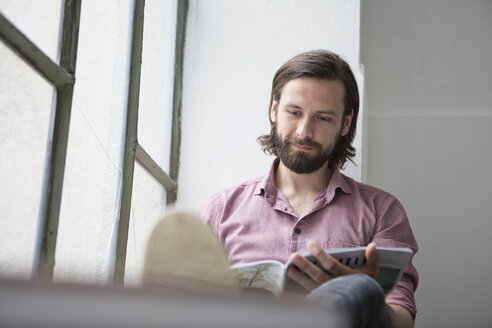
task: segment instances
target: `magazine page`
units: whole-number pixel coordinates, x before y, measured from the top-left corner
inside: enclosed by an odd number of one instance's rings
[[[413,253],[410,248],[377,248],[379,253],[380,261],[380,271],[377,280],[379,282],[386,294],[390,292],[396,285],[401,278],[402,275],[408,264]]]
[[[242,288],[262,288],[270,291],[278,297],[282,291],[284,281],[285,277],[284,273],[284,265],[278,261],[268,260],[260,261],[234,265],[230,267],[235,271],[239,283]]]

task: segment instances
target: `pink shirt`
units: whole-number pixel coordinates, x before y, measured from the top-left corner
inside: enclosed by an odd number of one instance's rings
[[[286,198],[274,183],[274,171],[278,164],[277,158],[272,165],[269,174],[262,178],[254,179],[214,195],[202,209],[201,216],[214,230],[227,251],[231,264],[243,263],[260,260],[273,259],[285,263],[292,252],[308,252],[306,242],[315,241],[326,249],[333,248],[367,246],[372,240],[380,247],[410,247],[416,254],[418,247],[405,212],[399,201],[392,195],[379,189],[357,182],[341,173],[336,167],[327,188],[319,193],[308,210],[299,217],[294,211]],[[415,317],[416,309],[413,295],[418,283],[418,274],[411,262],[397,286],[387,297],[386,302],[403,306]]]

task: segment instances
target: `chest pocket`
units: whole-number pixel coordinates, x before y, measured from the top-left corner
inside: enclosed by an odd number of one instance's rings
[[[358,244],[351,242],[337,241],[339,240],[333,241],[335,240],[329,240],[324,243],[324,249],[343,248],[347,248],[362,247],[366,246],[365,244],[361,243]]]

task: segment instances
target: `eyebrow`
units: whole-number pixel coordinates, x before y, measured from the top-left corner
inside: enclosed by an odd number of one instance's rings
[[[337,112],[333,110],[329,109],[325,109],[327,110],[321,110],[316,113],[325,114],[331,115],[337,117]],[[288,108],[298,109],[302,110],[302,106],[301,108],[299,105],[288,103],[290,104],[286,104],[285,107]]]

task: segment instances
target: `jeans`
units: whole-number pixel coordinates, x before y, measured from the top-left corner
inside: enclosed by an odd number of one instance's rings
[[[335,278],[325,283],[312,291],[304,300],[320,307],[327,312],[328,327],[346,328],[363,327],[387,328],[394,327],[389,314],[389,310],[385,302],[385,295],[381,287],[375,280],[364,274],[354,274]]]

